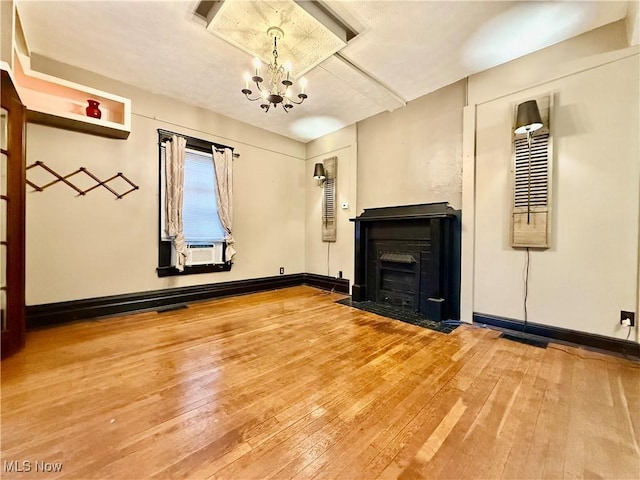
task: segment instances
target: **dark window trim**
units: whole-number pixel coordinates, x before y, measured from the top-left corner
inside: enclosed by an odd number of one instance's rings
[[[232,265],[229,261],[221,264],[186,266],[182,272],[175,267],[159,267],[156,269],[158,277],[177,276],[194,274],[219,272],[226,271],[230,271]]]
[[[220,264],[185,266],[182,272],[170,264],[171,241],[163,241],[159,233],[162,227],[161,222],[161,210],[164,206],[159,204],[158,213],[158,266],[156,270],[158,277],[175,276],[226,271],[230,271],[232,267],[232,263],[226,261],[226,242],[223,242],[223,259],[224,263]],[[158,158],[159,172],[162,172],[161,163],[162,159],[161,150],[164,142],[171,141],[173,135],[180,136],[186,140],[186,147],[195,150],[207,153],[212,153],[212,148],[221,149],[229,148],[233,151],[234,147],[200,139],[175,132],[162,129],[158,129]],[[158,180],[158,191],[161,192],[162,184],[159,173]]]

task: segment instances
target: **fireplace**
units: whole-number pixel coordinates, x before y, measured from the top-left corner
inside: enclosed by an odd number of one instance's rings
[[[351,299],[357,302],[371,301],[421,313],[433,320],[459,319],[460,273],[460,211],[452,208],[446,203],[426,204],[365,209],[363,214],[353,220],[355,224],[355,275]]]

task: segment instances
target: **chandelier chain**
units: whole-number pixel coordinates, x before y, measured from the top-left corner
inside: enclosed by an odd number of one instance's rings
[[[277,67],[277,60],[278,56],[277,47],[277,37],[274,36],[274,49],[272,53],[273,53],[274,59],[274,63]]]

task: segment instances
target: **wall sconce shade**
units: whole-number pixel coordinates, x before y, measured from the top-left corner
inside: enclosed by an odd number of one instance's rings
[[[536,100],[529,100],[518,105],[517,112],[515,130],[513,131],[517,134],[524,134],[529,132],[533,132],[543,127],[543,125]]]
[[[317,180],[324,180],[326,179],[324,167],[322,163],[316,163],[314,167],[314,173],[313,178]]]

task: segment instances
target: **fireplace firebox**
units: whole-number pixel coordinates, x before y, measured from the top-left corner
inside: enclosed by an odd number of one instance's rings
[[[395,306],[424,314],[432,320],[459,319],[460,275],[460,211],[454,209],[446,203],[425,204],[365,209],[361,215],[351,220],[355,222],[355,275],[351,299],[358,302],[368,301]]]

